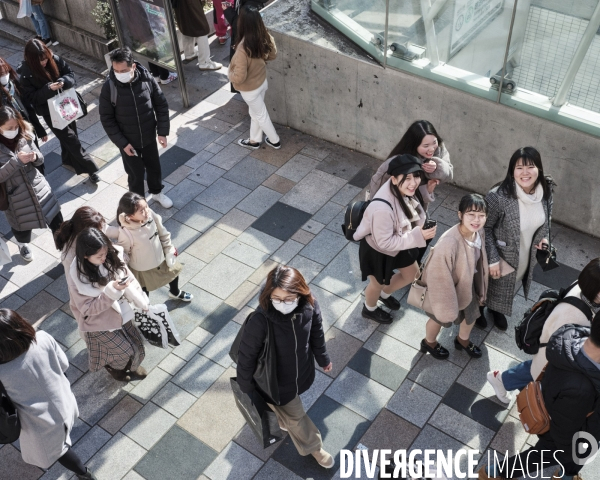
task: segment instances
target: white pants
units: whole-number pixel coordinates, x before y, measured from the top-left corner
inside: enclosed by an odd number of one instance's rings
[[[250,141],[255,142],[262,143],[263,139],[263,131],[272,143],[278,143],[280,139],[274,128],[264,101],[265,94],[268,88],[268,83],[266,79],[258,89],[250,91],[240,91],[241,96],[248,105],[251,118],[250,137]]]
[[[198,47],[198,60],[200,65],[207,63],[210,59],[210,49],[208,40],[208,36],[196,37],[192,37],[181,35],[182,39],[182,45],[184,52],[185,58],[188,59],[194,57],[194,46],[197,41]]]

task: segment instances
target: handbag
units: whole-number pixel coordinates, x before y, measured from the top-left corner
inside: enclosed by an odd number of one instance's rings
[[[261,394],[265,400],[272,404],[279,405],[280,401],[277,379],[277,362],[273,331],[271,323],[267,316],[265,315],[267,322],[267,332],[262,349],[258,357],[255,371],[253,377],[257,389]],[[248,321],[255,312],[251,312],[248,316],[233,342],[229,355],[233,362],[238,363],[238,354],[244,330]]]
[[[415,277],[414,281],[411,285],[407,299],[407,303],[428,313],[432,312],[432,310],[428,294],[428,287],[421,280],[422,275],[428,264],[433,254],[435,247],[431,247],[430,252],[423,266],[419,270]]]
[[[230,378],[230,384],[233,392],[236,405],[244,418],[257,438],[266,449],[277,442],[282,440],[283,434],[280,429],[275,413],[270,408],[264,398],[257,392],[253,392],[252,396],[241,391],[236,377]]]
[[[88,115],[88,105],[79,92],[76,91],[76,94],[83,114],[79,117],[77,118],[82,118]]]
[[[9,209],[9,205],[7,188],[6,187],[5,182],[1,182],[3,183],[0,183],[0,211],[5,211]]]
[[[70,124],[80,118],[84,115],[82,107],[79,101],[78,94],[74,88],[70,88],[61,92],[60,89],[57,95],[47,100],[53,127],[62,130]]]
[[[169,345],[176,346],[180,345],[181,340],[178,332],[168,312],[166,305],[162,304],[148,306],[148,311],[143,311],[139,309],[134,309],[134,323],[144,338],[152,345],[166,349]]]
[[[557,255],[557,251],[555,247],[551,244],[552,239],[551,232],[551,224],[552,212],[550,207],[549,210],[548,221],[548,225],[549,233],[548,231],[549,243],[547,249],[537,249],[536,255],[536,259],[541,268],[543,272],[549,271],[559,267],[559,263],[556,261]]]
[[[21,425],[18,413],[14,405],[1,382],[0,383],[0,444],[7,444],[12,443],[20,437]]]

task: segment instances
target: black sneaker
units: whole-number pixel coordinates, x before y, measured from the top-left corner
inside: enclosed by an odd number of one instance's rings
[[[389,297],[385,299],[380,296],[378,301],[382,302],[385,306],[391,310],[399,310],[401,306],[400,302],[397,299],[390,295]]]
[[[435,347],[430,347],[424,338],[421,342],[420,352],[427,353],[431,354],[434,358],[442,360],[443,359],[447,359],[449,356],[449,351],[445,348],[438,342]]]
[[[94,184],[98,184],[100,181],[100,177],[95,173],[91,174],[90,173],[89,178],[90,182]]]
[[[480,348],[475,345],[471,342],[469,342],[468,346],[464,347],[456,337],[454,341],[455,348],[459,350],[464,350],[468,353],[467,354],[473,358],[481,358],[482,354],[482,352]]]
[[[249,140],[251,139],[239,139],[237,143],[241,146],[247,148],[254,150],[261,148],[260,147],[260,143],[254,143]]]
[[[366,305],[363,305],[362,314],[363,318],[366,318],[382,324],[391,324],[393,320],[390,314],[386,312],[378,306],[374,311],[367,310]]]
[[[499,312],[492,310],[488,308],[489,312],[492,314],[494,321],[495,326],[500,330],[502,331],[506,331],[508,326],[508,323],[505,315]]]
[[[270,141],[268,137],[265,137],[265,143],[266,143],[270,146],[275,149],[279,149],[281,148],[281,144],[280,142],[274,143]]]

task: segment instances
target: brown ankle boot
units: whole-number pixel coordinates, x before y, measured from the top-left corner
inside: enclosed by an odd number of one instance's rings
[[[140,366],[134,371],[130,371],[131,376],[135,379],[137,379],[135,380],[147,378],[146,377],[148,373],[147,371],[144,367]]]
[[[312,455],[321,466],[327,469],[329,469],[333,467],[335,463],[334,458],[327,452],[321,448],[320,450],[312,453]]]
[[[128,382],[132,379],[126,370],[118,370],[111,368],[113,367],[105,366],[105,368],[108,372],[114,379],[118,381]]]

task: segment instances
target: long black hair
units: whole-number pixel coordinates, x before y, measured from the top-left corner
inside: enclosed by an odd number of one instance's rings
[[[442,147],[443,141],[442,139],[438,134],[434,126],[428,120],[419,120],[411,124],[397,145],[393,149],[387,158],[402,154],[410,154],[418,158],[422,158],[418,153],[417,149],[421,144],[424,137],[428,135],[432,135],[435,136],[438,142],[438,147]]]
[[[407,180],[408,175],[403,175],[403,177],[397,186],[390,181],[390,188],[391,192],[398,200],[403,211],[407,218],[411,219],[412,214],[403,196],[398,188]],[[419,188],[421,184],[416,188],[414,196],[418,201],[423,208],[424,205],[424,201]],[[423,171],[415,171],[417,172],[412,172],[413,176],[418,178],[423,179]]]
[[[249,57],[266,59],[271,52],[275,50],[275,46],[272,41],[267,29],[263,21],[258,8],[254,5],[249,4],[241,7],[239,17],[237,21],[236,37],[235,42],[236,48],[243,39],[243,47]]]
[[[117,252],[110,240],[106,237],[104,233],[95,228],[86,228],[77,235],[76,246],[77,270],[80,281],[90,283],[94,286],[105,286],[111,281],[117,278],[119,274],[119,270],[124,270],[124,264],[119,257]],[[106,259],[103,265],[108,272],[108,276],[103,276],[99,270],[99,266],[95,265],[88,261],[85,257],[93,256],[104,247],[108,248]]]
[[[24,52],[24,60],[30,68],[35,78],[45,82],[55,82],[59,77],[59,71],[52,52],[43,42],[37,39],[30,39],[26,44]],[[45,67],[41,66],[41,61],[45,60],[46,58],[48,61]]]
[[[102,230],[106,223],[104,216],[90,206],[84,206],[77,209],[70,220],[64,221],[55,235],[55,243],[58,250],[66,253],[70,249],[79,233],[87,228],[94,228]]]
[[[543,168],[541,156],[538,150],[533,147],[525,147],[517,149],[510,159],[506,177],[498,186],[498,190],[505,195],[517,199],[516,182],[514,175],[515,168],[520,159],[524,166],[535,165],[538,170],[538,177],[534,185],[534,190],[541,183],[543,190],[543,199],[548,200],[552,193],[552,186],[556,184],[550,176],[545,176]]]

